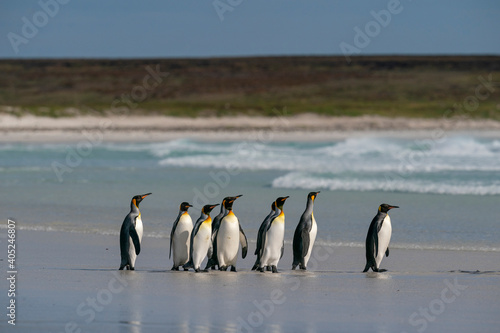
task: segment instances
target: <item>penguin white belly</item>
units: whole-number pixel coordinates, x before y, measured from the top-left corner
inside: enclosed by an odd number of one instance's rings
[[[182,215],[178,222],[176,229],[173,236],[173,256],[174,266],[178,266],[183,265],[188,262],[189,258],[190,244],[190,238],[193,227],[192,220],[188,215]]]
[[[135,267],[135,263],[137,255],[136,255],[135,251],[135,247],[133,243],[133,241],[131,237],[129,237],[129,245],[130,243],[129,251],[130,263],[132,267]],[[141,219],[141,215],[139,215],[136,219],[136,223],[135,228],[138,235],[139,241],[142,245],[143,229],[143,224]]]
[[[219,267],[232,265],[234,266],[236,264],[239,247],[239,224],[238,220],[234,214],[230,213],[222,220],[219,229],[217,237],[217,255],[219,263]]]
[[[312,249],[314,244],[317,233],[317,225],[314,216],[312,216],[312,225],[311,230],[309,234],[309,237],[310,239],[308,251],[305,257],[304,258],[304,264],[306,267],[309,260],[312,253]]]
[[[195,269],[199,269],[201,264],[206,256],[210,247],[211,243],[211,225],[205,222],[201,224],[201,225],[196,235],[193,239],[194,244],[193,245],[193,264]]]
[[[391,220],[388,214],[384,220],[382,224],[382,226],[379,232],[378,233],[378,251],[376,259],[376,267],[379,268],[382,260],[389,245],[392,232],[392,229]]]
[[[281,255],[281,249],[283,244],[284,236],[284,227],[285,217],[278,216],[272,223],[268,231],[267,231],[261,263],[261,267],[272,266],[277,266]]]

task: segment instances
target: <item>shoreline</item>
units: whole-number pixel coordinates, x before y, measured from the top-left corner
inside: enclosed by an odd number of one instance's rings
[[[254,258],[238,259],[238,273],[213,271],[208,273],[180,272],[170,271],[171,262],[168,258],[168,243],[161,239],[144,239],[144,248],[137,260],[135,271],[118,271],[119,256],[119,243],[114,235],[80,235],[62,232],[18,231],[19,256],[18,260],[20,285],[18,285],[16,329],[20,332],[59,332],[70,326],[90,333],[119,329],[132,332],[196,331],[203,327],[206,332],[275,332],[278,325],[284,331],[309,331],[328,332],[334,327],[341,331],[358,332],[377,331],[412,332],[428,326],[434,331],[468,332],[473,331],[494,332],[498,325],[498,284],[499,274],[496,253],[482,253],[435,251],[420,252],[396,250],[382,263],[389,271],[382,273],[361,273],[364,263],[364,251],[360,248],[322,248],[312,257],[319,263],[306,272],[290,270],[291,252],[288,247],[279,265],[280,273],[276,274],[249,271]],[[432,321],[426,322],[419,309],[431,309]],[[3,320],[0,327],[5,330],[9,325]]]
[[[450,133],[457,134],[466,134],[473,133],[479,136],[500,137],[500,122],[492,120],[481,120],[450,118],[431,119],[391,118],[376,116],[348,117],[329,117],[310,114],[303,114],[298,116],[280,117],[256,117],[240,116],[230,117],[182,118],[162,116],[146,116],[110,117],[80,116],[72,118],[52,118],[29,116],[17,117],[9,115],[0,115],[0,143],[28,143],[32,142],[49,143],[72,143],[87,139],[98,140],[104,142],[159,142],[183,138],[200,139],[209,141],[249,140],[260,141],[319,141],[338,140],[351,137],[376,136],[411,138],[432,138]]]

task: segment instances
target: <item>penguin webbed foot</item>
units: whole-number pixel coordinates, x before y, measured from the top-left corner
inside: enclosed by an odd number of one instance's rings
[[[279,273],[278,269],[277,271],[277,266],[274,265],[270,267],[272,267],[272,273]]]
[[[374,262],[372,265],[371,262],[368,262],[365,267],[363,271],[363,273],[364,273],[368,272],[370,268],[371,268],[373,272],[377,272],[377,268]]]
[[[292,265],[292,270],[295,270],[297,266],[298,265]]]
[[[257,270],[260,272],[264,273],[265,271],[264,267],[259,267]]]
[[[271,266],[266,266],[266,271],[272,271],[272,270]]]
[[[237,271],[235,266],[231,266],[231,272],[237,272]]]
[[[130,265],[128,264],[121,264],[119,270],[130,270]]]
[[[220,266],[219,269],[221,271],[227,271],[227,268],[229,267],[225,266]]]
[[[369,267],[369,268],[364,270],[363,272],[367,272],[369,269],[370,268],[372,269],[372,271],[378,273],[385,272],[388,270],[384,269],[375,267],[377,266],[374,266],[370,267]]]

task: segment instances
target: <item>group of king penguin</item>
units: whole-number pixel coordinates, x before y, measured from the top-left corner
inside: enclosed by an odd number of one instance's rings
[[[169,258],[173,258],[172,270],[178,271],[181,267],[186,271],[192,268],[196,272],[206,272],[217,268],[221,271],[226,271],[230,267],[231,271],[236,272],[236,265],[240,244],[242,249],[242,258],[246,257],[248,249],[247,238],[233,210],[233,204],[241,195],[225,197],[220,205],[220,213],[212,220],[210,213],[220,204],[206,205],[202,207],[200,216],[194,225],[187,209],[194,207],[185,201],[180,204],[178,215],[172,226],[170,237],[170,251]],[[271,211],[262,222],[258,231],[256,249],[254,253],[257,257],[252,270],[278,272],[277,266],[284,253],[285,214],[283,208],[288,196],[277,198],[271,205]],[[387,211],[400,207],[384,204],[379,205],[377,214],[370,224],[366,239],[366,264],[363,273],[371,269],[375,272],[385,272],[379,267],[384,255],[389,257],[389,244],[392,232],[391,221]],[[139,205],[142,200],[152,193],[132,197],[130,211],[123,222],[120,233],[121,269],[134,270],[137,256],[140,252],[143,233],[143,226]],[[299,269],[306,270],[307,266],[317,234],[317,226],[313,212],[314,202],[320,191],[308,193],[306,207],[295,230],[293,240],[293,257],[292,270]],[[205,268],[201,269],[202,262],[208,258]]]

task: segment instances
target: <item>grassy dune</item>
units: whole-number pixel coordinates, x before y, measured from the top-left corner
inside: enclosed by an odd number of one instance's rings
[[[275,111],[286,109],[289,115],[307,112],[335,116],[349,116],[372,115],[433,118],[440,117],[455,104],[462,104],[465,98],[474,94],[481,75],[486,78],[491,72],[496,89],[470,116],[477,118],[500,119],[500,57],[475,56],[449,57],[372,56],[354,58],[349,66],[343,57],[269,57],[247,58],[168,59],[104,60],[0,60],[0,106],[13,106],[17,108],[0,107],[0,112],[10,112],[18,115],[31,114],[56,117],[83,114],[106,114],[123,95],[132,95],[129,107],[123,103],[115,104],[131,114],[159,114],[178,116],[216,116],[241,114],[252,115],[273,115]],[[148,74],[147,67],[169,73],[155,89],[145,90],[144,79]]]

